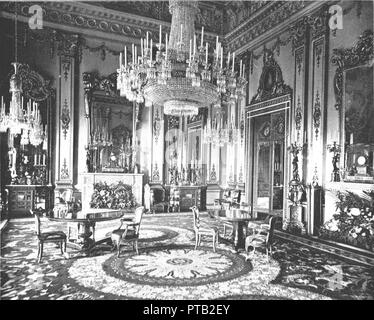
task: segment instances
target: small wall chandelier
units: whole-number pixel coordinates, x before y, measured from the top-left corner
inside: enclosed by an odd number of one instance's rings
[[[240,131],[236,128],[234,119],[231,119],[231,121],[224,121],[223,113],[221,108],[217,110],[219,110],[212,119],[208,121],[204,128],[203,133],[203,142],[207,144],[211,144],[218,147],[222,147],[226,144],[237,144],[240,140]]]
[[[169,0],[169,7],[172,17],[170,37],[166,34],[165,43],[162,42],[162,29],[160,25],[159,40],[154,54],[153,39],[149,39],[148,31],[145,39],[141,39],[141,43],[139,55],[137,46],[132,43],[131,55],[132,59],[128,62],[126,46],[124,52],[124,65],[122,52],[120,55],[120,66],[118,70],[117,87],[121,96],[125,96],[128,100],[143,103],[147,106],[154,104],[164,106],[164,113],[168,115],[181,116],[197,115],[199,107],[206,107],[217,102],[224,96],[231,101],[235,101],[244,94],[246,82],[244,73],[245,65],[240,61],[239,75],[234,69],[235,63],[235,53],[229,54],[225,66],[223,59],[223,49],[217,35],[213,59],[209,59],[209,42],[204,43],[204,26],[201,31],[200,43],[198,47],[194,26],[195,18],[198,8],[198,1]]]
[[[30,99],[25,104],[22,95],[23,91],[22,86],[22,64],[17,61],[18,59],[17,43],[18,39],[17,24],[17,8],[16,6],[15,15],[15,62],[13,63],[14,71],[10,79],[10,87],[9,91],[11,94],[11,100],[8,108],[7,109],[3,97],[1,97],[0,114],[0,132],[6,132],[9,130],[9,135],[17,135],[21,134],[21,146],[30,143],[35,146],[39,145],[43,142],[45,135],[45,129],[43,126],[41,119],[40,111],[37,104]],[[24,109],[24,105],[26,105],[26,110]],[[6,109],[10,110],[6,113]]]

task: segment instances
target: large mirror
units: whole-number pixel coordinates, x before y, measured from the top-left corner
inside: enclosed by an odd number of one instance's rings
[[[86,91],[87,114],[89,114],[88,136],[89,136],[87,155],[87,172],[101,172],[124,173],[133,172],[134,168],[134,152],[133,143],[134,119],[134,104],[119,96],[115,88],[114,76],[111,76],[99,78],[96,73],[85,74],[85,85],[90,89]]]
[[[353,47],[348,49],[334,49],[334,54],[331,61],[338,66],[335,77],[336,106],[340,113],[340,143],[341,153],[340,162],[342,177],[344,181],[366,183],[374,183],[374,125],[373,82],[373,32],[367,29]]]
[[[374,115],[373,92],[373,66],[364,66],[346,70],[344,74],[344,135],[345,157],[345,170],[344,179],[356,181],[369,181],[373,182],[374,172],[373,160],[374,148]]]

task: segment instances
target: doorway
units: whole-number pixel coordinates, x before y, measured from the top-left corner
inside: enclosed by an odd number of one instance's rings
[[[258,116],[252,118],[253,124],[253,137],[252,141],[253,159],[253,186],[252,190],[253,208],[254,213],[259,216],[270,214],[282,217],[284,209],[285,175],[285,161],[286,157],[285,148],[285,110],[275,113]]]

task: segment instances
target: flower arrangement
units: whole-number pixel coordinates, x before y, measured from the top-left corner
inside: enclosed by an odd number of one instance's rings
[[[369,250],[374,251],[374,191],[368,192],[364,192],[364,196],[360,196],[352,192],[347,191],[345,192],[337,192],[336,196],[338,200],[336,203],[337,210],[341,213],[334,215],[332,219],[324,224],[319,230],[321,238],[331,239],[332,240],[349,244]]]
[[[103,181],[98,183],[94,184],[94,191],[91,200],[90,204],[91,208],[100,208],[121,209],[134,207],[136,204],[132,191],[132,187],[121,182],[114,184],[109,185]]]

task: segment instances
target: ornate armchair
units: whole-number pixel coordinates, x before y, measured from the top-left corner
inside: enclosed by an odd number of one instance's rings
[[[38,250],[37,259],[38,263],[40,263],[42,259],[43,253],[44,243],[56,243],[60,246],[61,254],[65,255],[66,251],[67,236],[64,232],[60,231],[45,232],[41,232],[40,212],[36,211],[30,210],[30,214],[34,215],[35,221],[35,231],[38,241]]]
[[[133,220],[126,218],[122,218],[120,227],[112,232],[111,239],[115,247],[117,247],[117,256],[119,258],[121,245],[128,242],[133,244],[133,249],[135,249],[137,254],[139,254],[138,249],[138,245],[139,233],[142,217],[145,209],[142,205],[135,210],[135,214]]]
[[[232,190],[231,195],[230,202],[231,200],[231,206],[235,206],[238,207],[240,206],[241,194],[241,190],[240,190],[234,189],[236,190]]]
[[[191,207],[193,213],[195,237],[195,251],[201,242],[201,237],[204,236],[210,236],[212,237],[212,241],[213,251],[216,252],[216,246],[218,243],[219,233],[218,228],[214,227],[211,226],[207,224],[200,220],[199,212],[198,207],[195,206]]]
[[[253,250],[252,254],[254,254],[256,248],[263,247],[265,248],[267,257],[272,254],[272,249],[274,234],[275,225],[277,217],[270,216],[268,225],[261,227],[253,229],[254,231],[252,235],[246,237],[245,244],[245,251],[248,253],[249,248],[252,246]]]
[[[218,199],[215,199],[214,202],[215,207],[218,206],[220,206],[221,209],[227,208],[228,205],[230,201],[231,191],[231,189],[225,189],[223,193],[222,198]]]

